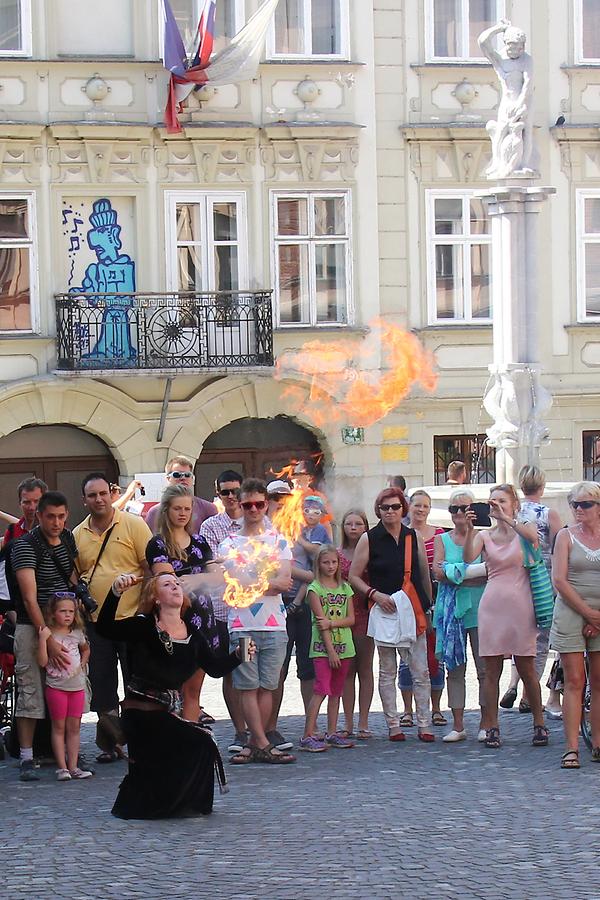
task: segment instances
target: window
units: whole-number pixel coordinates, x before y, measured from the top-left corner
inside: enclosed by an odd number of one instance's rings
[[[474,192],[447,192],[441,193],[427,192],[427,224],[428,315],[430,323],[436,324],[449,321],[475,323],[492,321],[490,282],[491,262],[491,242],[490,225],[485,204]]]
[[[273,57],[328,57],[349,58],[348,15],[348,0],[279,0],[274,17],[268,44],[268,56]]]
[[[596,431],[584,431],[582,436],[583,440],[583,480],[588,481],[600,481],[600,430]]]
[[[483,59],[477,40],[480,33],[504,16],[504,0],[427,0],[427,57],[432,60],[441,59],[445,60],[452,59],[462,60]]]
[[[28,56],[32,55],[31,13],[30,0],[0,0],[0,56]]]
[[[600,322],[600,191],[578,192],[577,203],[577,223],[578,299],[578,321],[595,321]]]
[[[576,62],[587,62],[600,63],[600,5],[597,0],[575,0],[575,25],[576,47]]]
[[[169,290],[180,291],[236,291],[248,288],[245,195],[231,193],[169,192],[167,197],[168,248],[167,261],[167,285]]]
[[[244,22],[244,0],[217,0],[215,11],[215,20],[213,53],[220,52],[230,42],[232,38],[241,28]],[[170,4],[182,38],[184,46],[190,55],[195,49],[195,42],[197,30],[205,0],[170,0]],[[161,32],[161,57],[162,55],[162,42],[164,37]],[[159,20],[162,24],[162,10]],[[162,0],[158,1],[162,8]]]
[[[35,212],[33,195],[17,195],[0,194],[0,332],[30,332],[35,330],[37,313],[37,269],[35,239]]]
[[[467,483],[495,483],[495,449],[488,445],[486,435],[463,435],[461,436],[434,436],[434,480],[436,485],[442,485],[446,483],[446,473],[449,463],[455,460],[460,460],[466,463],[467,471]]]
[[[349,192],[331,193],[299,193],[273,194],[274,264],[278,321],[282,325],[309,325],[346,324],[350,321],[351,297],[351,264],[350,197]]]

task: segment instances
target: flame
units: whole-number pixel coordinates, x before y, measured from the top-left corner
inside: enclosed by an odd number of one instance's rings
[[[276,530],[283,535],[290,544],[294,544],[300,535],[302,529],[305,525],[303,510],[303,502],[306,492],[301,490],[293,490],[291,494],[284,500],[282,504],[272,517],[272,522]]]
[[[280,565],[278,547],[270,545],[258,539],[246,537],[242,545],[234,547],[223,556],[222,560],[226,585],[223,599],[226,604],[233,607],[244,608],[250,606],[259,600],[269,588],[269,580],[278,570]],[[234,572],[243,575],[237,579]]]
[[[283,479],[292,480],[295,467],[302,460],[292,459],[288,465],[283,467],[280,471],[276,472],[271,469],[270,474],[276,479]],[[324,455],[322,451],[317,451],[308,455],[307,459],[310,459],[315,469],[319,468],[322,463]],[[284,395],[287,390],[285,388]]]
[[[418,383],[429,392],[435,389],[437,377],[433,367],[433,358],[415,336],[392,324],[376,318],[370,325],[372,331],[361,349],[351,341],[326,342],[317,340],[305,343],[300,350],[287,350],[278,357],[276,365],[276,378],[281,379],[302,375],[309,380],[309,394],[307,399],[305,388],[294,384],[288,385],[282,394],[286,400],[307,412],[317,426],[339,422],[354,426],[369,426],[382,419],[406,397],[413,386]],[[356,356],[363,357],[357,362]],[[378,369],[382,374],[376,375]]]

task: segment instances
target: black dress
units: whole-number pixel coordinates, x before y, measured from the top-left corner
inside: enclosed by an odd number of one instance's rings
[[[120,786],[118,795],[112,810],[113,815],[126,819],[152,819],[210,813],[213,807],[215,766],[220,760],[217,747],[209,731],[170,712],[165,708],[155,711],[124,707],[122,718],[129,752],[129,770]],[[154,615],[139,615],[115,621],[119,598],[110,590],[98,616],[97,631],[105,638],[127,642],[130,670],[130,680],[126,690],[126,698],[140,699],[131,689],[132,685],[142,686],[151,691],[179,691],[183,683],[200,667],[213,677],[221,677],[234,669],[240,662],[234,653],[225,658],[215,656],[210,649],[201,630],[188,621],[188,640],[184,642],[171,641],[172,654],[161,639]]]

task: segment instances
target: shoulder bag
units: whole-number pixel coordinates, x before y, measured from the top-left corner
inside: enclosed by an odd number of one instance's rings
[[[539,628],[549,628],[552,623],[555,596],[554,589],[539,547],[535,548],[529,541],[520,537],[523,554],[523,564],[528,573],[536,622]]]

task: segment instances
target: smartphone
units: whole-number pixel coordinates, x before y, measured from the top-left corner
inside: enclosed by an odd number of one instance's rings
[[[490,505],[486,502],[472,502],[469,508],[474,511],[476,515],[476,518],[473,523],[475,527],[490,527],[492,523],[490,516]]]

